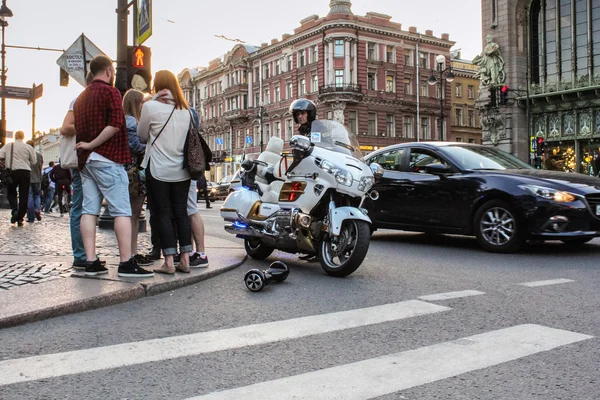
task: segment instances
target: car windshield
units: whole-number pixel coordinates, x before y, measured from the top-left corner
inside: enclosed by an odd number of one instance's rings
[[[443,147],[443,151],[454,159],[463,170],[493,170],[516,169],[531,169],[531,166],[512,155],[497,149],[483,146],[455,146],[452,145]]]
[[[355,134],[348,132],[344,126],[337,122],[330,120],[316,120],[312,122],[311,129],[311,141],[315,146],[348,155],[356,158],[362,160],[363,156],[360,150],[358,140]]]

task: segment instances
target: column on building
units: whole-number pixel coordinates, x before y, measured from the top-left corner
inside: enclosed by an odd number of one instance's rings
[[[254,103],[253,87],[252,89],[253,81],[253,74],[254,73],[249,70],[247,74],[248,94],[248,108],[252,108],[254,106],[253,101]]]
[[[347,85],[351,83],[350,70],[350,47],[352,39],[350,38],[345,38],[344,44],[345,46],[344,50],[345,52],[344,81],[344,85]]]
[[[354,40],[353,43],[353,56],[354,54],[353,61],[353,79],[352,83],[354,84],[358,84],[357,69],[358,71],[358,40]]]
[[[328,73],[327,84],[329,85],[333,85],[335,80],[334,73],[334,45],[333,40],[332,38],[328,38],[328,58],[327,56],[328,62]]]

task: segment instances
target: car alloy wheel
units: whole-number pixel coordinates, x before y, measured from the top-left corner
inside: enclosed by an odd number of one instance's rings
[[[507,244],[513,237],[515,233],[515,218],[510,212],[502,208],[497,207],[488,209],[481,220],[481,231],[484,239],[491,244],[495,246],[501,246]]]

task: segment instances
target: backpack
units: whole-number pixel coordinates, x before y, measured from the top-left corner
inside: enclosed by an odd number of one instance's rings
[[[41,187],[43,189],[47,189],[50,185],[49,172],[47,173],[42,174],[42,178]]]

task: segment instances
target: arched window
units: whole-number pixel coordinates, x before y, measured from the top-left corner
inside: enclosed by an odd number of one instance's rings
[[[534,0],[531,5],[530,22],[529,28],[531,77],[532,83],[543,84],[570,83],[591,76],[600,75],[600,2],[584,0]],[[588,48],[591,44],[592,57],[588,59]],[[587,8],[591,4],[591,11]]]

